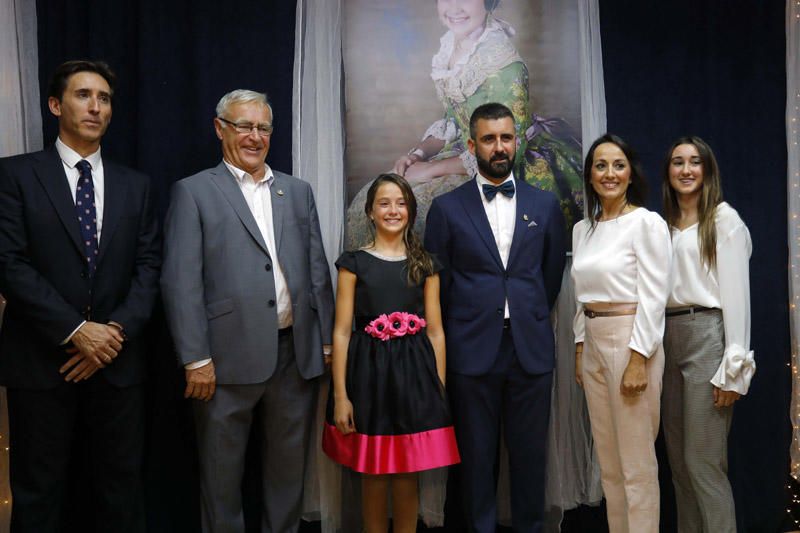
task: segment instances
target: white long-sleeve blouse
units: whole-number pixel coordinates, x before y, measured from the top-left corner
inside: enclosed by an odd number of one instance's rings
[[[597,222],[592,231],[589,220],[585,219],[575,225],[573,231],[573,263],[571,273],[573,279],[578,306],[573,325],[576,343],[583,342],[585,326],[584,303],[637,303],[632,334],[628,347],[649,358],[662,342],[664,329],[664,311],[670,289],[669,278],[672,255],[672,246],[667,225],[658,214],[641,207],[612,220]]]
[[[710,382],[721,389],[746,394],[756,367],[753,353],[750,349],[750,331],[751,327],[749,277],[749,261],[752,251],[752,244],[748,229],[735,210],[728,204],[724,202],[718,205],[715,218],[717,240],[716,247],[716,268],[709,268],[701,261],[698,238],[698,223],[683,230],[672,228],[673,255],[673,265],[671,273],[671,290],[668,307],[677,307],[690,305],[721,309],[723,317],[725,340],[724,354],[719,368]]]

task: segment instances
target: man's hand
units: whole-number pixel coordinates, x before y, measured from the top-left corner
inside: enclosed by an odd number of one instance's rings
[[[740,398],[740,394],[734,391],[727,391],[723,390],[713,385],[713,392],[714,406],[717,408],[727,407],[732,405]]]
[[[621,388],[622,396],[635,397],[645,391],[648,385],[646,369],[647,359],[642,355],[634,350],[630,350],[630,358],[622,377]]]
[[[88,359],[96,366],[101,368],[112,361],[118,354],[121,349],[124,339],[118,328],[113,326],[87,321],[74,334],[71,339],[72,343],[84,357]]]
[[[208,401],[212,398],[215,392],[216,384],[215,367],[212,361],[198,368],[185,370],[185,375],[187,386],[183,397]]]
[[[65,381],[72,381],[76,383],[89,378],[101,368],[105,367],[105,365],[96,365],[93,359],[88,358],[75,347],[71,347],[66,350],[67,354],[72,355],[70,359],[60,367],[59,372],[63,374],[68,371],[70,372],[65,377]]]

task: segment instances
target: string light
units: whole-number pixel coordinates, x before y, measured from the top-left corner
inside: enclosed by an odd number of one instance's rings
[[[791,497],[786,511],[789,519],[793,522],[796,529],[800,529],[800,382],[798,378],[800,367],[800,316],[792,300],[800,299],[800,262],[794,254],[790,261],[791,274],[790,279],[790,316],[792,348],[792,356],[790,365],[792,374],[792,389],[791,407],[793,430],[791,449],[791,478],[786,487]],[[800,211],[800,191],[797,190],[800,183],[800,162],[797,157],[788,157],[788,180],[791,185],[788,192],[789,213],[789,232],[797,237],[798,243],[795,245],[800,247],[800,223],[797,218]],[[794,92],[794,102],[787,102],[787,147],[797,147],[800,140],[796,126],[800,118],[800,91],[795,90],[788,93]],[[786,27],[789,38],[788,46],[795,50],[800,49],[800,0],[796,0],[791,3],[787,21],[791,27]],[[792,83],[800,79],[800,56],[794,54],[787,66],[787,80]]]

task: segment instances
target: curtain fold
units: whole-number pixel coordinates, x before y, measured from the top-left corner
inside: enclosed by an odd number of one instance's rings
[[[342,87],[341,17],[342,7],[341,0],[297,0],[296,17],[293,104],[293,174],[309,182],[314,190],[326,254],[334,276],[333,263],[340,253],[343,239],[343,226],[345,185],[344,170],[344,143]]]
[[[553,314],[557,356],[554,375],[548,455],[546,497],[546,530],[557,531],[563,512],[583,504],[594,505],[599,503],[603,497],[599,466],[593,444],[584,393],[575,380],[575,349],[572,323],[576,310],[574,288],[570,273],[572,261],[570,252],[563,275],[561,289]],[[598,0],[578,0],[581,100],[581,130],[584,155],[593,140],[606,132],[606,109]],[[571,243],[571,234],[566,237]]]
[[[38,150],[42,148],[41,113],[39,105],[38,62],[36,3],[24,0],[0,0],[0,115],[3,119],[3,126],[0,130],[0,158]],[[9,529],[11,506],[11,495],[9,483],[9,439],[6,392],[4,387],[0,387],[0,533],[6,533]],[[0,296],[0,325],[6,301]]]
[[[42,137],[41,128],[42,122],[39,99],[38,61],[36,3],[24,0],[0,0],[0,117],[3,117],[3,127],[0,131],[0,157],[35,151],[42,148]]]
[[[790,328],[792,348],[792,392],[790,416],[793,427],[793,437],[791,445],[791,476],[800,481],[800,375],[798,369],[800,354],[800,310],[797,306],[800,302],[800,0],[786,0],[786,69],[787,79],[786,126],[788,163],[787,167],[788,227],[788,237],[790,265],[789,278],[790,302]]]
[[[580,45],[582,141],[584,155],[595,138],[606,132],[606,106],[603,71],[599,6],[599,0],[579,0],[579,25]]]
[[[293,105],[292,168],[293,174],[309,182],[314,191],[324,246],[334,283],[336,279],[334,262],[342,250],[345,206],[344,141],[342,86],[341,19],[342,7],[341,0],[296,0],[295,49],[293,83]],[[313,438],[307,470],[303,509],[306,520],[321,520],[323,533],[348,530],[342,525],[341,508],[341,470],[321,452],[321,430],[323,426],[329,381],[324,379],[320,390],[317,412],[312,431]]]

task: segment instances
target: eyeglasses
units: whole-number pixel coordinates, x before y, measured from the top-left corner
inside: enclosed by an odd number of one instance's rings
[[[255,128],[260,137],[268,137],[272,134],[274,127],[270,124],[255,124],[248,122],[233,122],[222,117],[216,117],[221,121],[232,126],[238,134],[243,134],[250,135]]]

